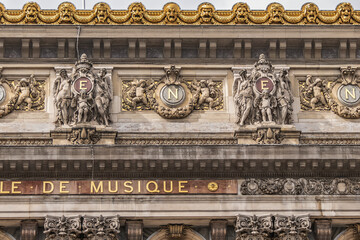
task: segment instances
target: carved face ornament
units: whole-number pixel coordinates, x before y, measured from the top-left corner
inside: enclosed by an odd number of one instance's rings
[[[340,6],[340,17],[343,23],[349,23],[351,19],[352,15],[352,6],[351,8],[350,4],[346,3],[342,3]]]
[[[141,21],[143,17],[143,9],[141,5],[136,5],[132,8],[131,12],[132,16],[132,18],[134,21],[135,22],[141,22]]]
[[[60,17],[63,22],[70,22],[72,20],[74,12],[72,6],[70,4],[66,3],[60,7]]]
[[[201,9],[200,15],[201,17],[203,22],[206,23],[210,23],[212,19],[213,15],[213,9],[209,7],[204,7],[202,8]]]
[[[283,20],[284,9],[283,8],[281,5],[275,4],[276,5],[272,5],[270,11],[270,21],[273,23],[281,23]]]
[[[103,23],[105,22],[108,17],[109,16],[107,6],[101,3],[97,6],[96,11],[98,22]]]
[[[166,14],[166,18],[168,22],[172,22],[172,23],[176,21],[178,16],[179,11],[178,7],[174,4],[171,4],[167,6],[165,10]]]
[[[249,11],[248,7],[246,6],[248,5],[242,4],[236,9],[236,22],[241,23],[242,23],[246,22],[248,17]]]
[[[307,5],[305,9],[305,15],[308,22],[309,23],[315,23],[317,18],[318,12],[318,11],[315,5],[310,3],[310,4]]]
[[[37,20],[38,16],[37,17],[38,11],[38,10],[35,5],[29,5],[26,9],[26,20],[30,22],[35,22]]]

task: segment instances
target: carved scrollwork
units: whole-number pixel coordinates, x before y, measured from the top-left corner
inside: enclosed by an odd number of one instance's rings
[[[280,144],[283,139],[283,137],[281,134],[281,129],[279,128],[259,128],[256,133],[253,134],[253,139],[256,143],[261,144]]]
[[[76,217],[69,217],[61,216],[63,217],[46,216],[44,226],[44,232],[46,236],[46,240],[74,240],[78,239],[79,236],[80,238],[81,230],[81,220],[80,216]]]
[[[356,75],[356,68],[349,67],[341,68],[340,69],[341,74],[339,78],[333,81],[323,80],[319,78],[313,79],[311,75],[308,75],[305,81],[300,83],[300,92],[301,108],[304,110],[330,110],[341,117],[351,119],[355,119],[360,118],[360,77]]]
[[[23,78],[18,81],[13,81],[4,79],[0,71],[0,117],[5,116],[16,110],[23,110],[27,111],[42,110],[45,108],[45,92],[44,88],[45,82],[38,80],[32,75],[28,78]]]
[[[290,216],[276,215],[274,219],[274,230],[275,238],[273,239],[280,240],[308,240],[308,235],[311,231],[311,222],[309,216],[293,216],[295,215]]]
[[[360,24],[360,12],[354,10],[350,3],[341,3],[332,11],[320,11],[314,3],[305,3],[299,11],[287,10],[279,3],[271,3],[264,11],[252,10],[244,3],[236,3],[231,10],[216,10],[212,4],[208,3],[203,3],[198,6],[197,10],[181,10],[178,4],[172,3],[167,3],[162,10],[148,10],[139,2],[132,3],[127,10],[112,10],[108,4],[104,3],[99,3],[94,6],[92,10],[76,10],[73,4],[64,2],[60,4],[57,10],[41,10],[38,4],[34,3],[29,3],[25,4],[22,10],[9,10],[0,4],[0,21],[4,24],[100,24],[144,24],[148,25],[157,24],[179,24],[183,25],[216,24],[279,24],[284,25],[307,24]]]
[[[311,222],[309,216],[286,216],[278,215],[274,216],[270,215],[264,216],[255,216],[238,215],[237,217],[235,229],[237,235],[236,238],[238,240],[264,240],[268,239],[283,240],[308,240],[308,233],[311,232]]]
[[[307,179],[303,178],[295,179],[291,178],[285,179],[273,178],[268,179],[247,179],[242,183],[240,188],[241,194],[246,195],[360,195],[360,179],[347,179],[343,178],[329,179]]]
[[[222,82],[209,79],[195,80],[186,80],[181,77],[180,72],[180,68],[176,68],[174,65],[169,68],[165,68],[165,76],[160,79],[135,79],[131,81],[123,81],[122,110],[130,111],[153,110],[163,117],[170,119],[182,118],[186,117],[193,112],[193,110],[223,110],[223,99]]]
[[[263,216],[259,216],[259,217],[255,215],[253,216],[239,215],[237,217],[235,229],[236,233],[236,240],[265,240],[270,239],[270,235],[273,231],[273,226],[272,215]]]
[[[108,217],[104,217],[101,215],[98,217],[84,216],[83,223],[83,233],[87,239],[92,240],[115,240],[119,238],[117,237],[120,232],[120,223],[119,216]]]
[[[93,128],[83,127],[81,128],[72,128],[70,135],[69,134],[68,139],[71,143],[76,144],[95,144],[101,139],[100,135],[96,130],[96,128]]]
[[[261,54],[258,61],[255,63],[250,75],[244,68],[237,73],[234,72],[235,78],[233,86],[233,94],[237,120],[235,122],[241,126],[245,125],[260,124],[290,124],[292,121],[292,110],[293,97],[290,88],[290,81],[288,77],[288,70],[282,69],[276,72],[271,63],[266,59],[264,54]]]

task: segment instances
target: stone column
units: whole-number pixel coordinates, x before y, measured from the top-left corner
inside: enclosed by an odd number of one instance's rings
[[[349,43],[349,58],[351,59],[355,59],[356,57],[357,41],[355,40],[350,40]]]
[[[32,42],[32,58],[39,58],[40,56],[40,40],[38,39],[33,39]]]
[[[210,221],[211,235],[211,239],[214,240],[224,240],[226,239],[227,227],[227,220],[212,220]]]
[[[347,54],[347,40],[342,40],[340,41],[339,50],[339,57],[343,59],[346,58]]]
[[[315,43],[314,46],[315,56],[314,54],[315,59],[319,60],[320,58],[321,60],[322,55],[321,57],[322,53],[321,55],[322,49],[322,41],[320,40],[315,40],[314,43]]]
[[[286,59],[286,46],[287,48],[286,40],[280,40],[279,45],[279,58],[282,59]]]
[[[332,224],[331,219],[319,219],[315,220],[315,230],[316,240],[331,240],[331,230]]]
[[[304,43],[304,54],[303,54],[305,59],[311,59],[312,55],[312,40],[305,40]]]
[[[76,58],[77,55],[75,46],[76,44],[76,43],[75,39],[68,39],[68,58]]]
[[[130,240],[142,240],[143,236],[143,224],[142,220],[128,220],[130,221],[126,221],[126,229],[127,239]]]
[[[209,47],[209,57],[212,58],[216,58],[217,44],[216,40],[210,40]]]
[[[275,59],[277,56],[277,41],[275,40],[271,40],[269,44],[269,58],[271,59]]]
[[[139,42],[139,58],[146,58],[146,40],[144,39],[140,39]]]
[[[100,58],[100,52],[101,40],[99,39],[93,39],[93,58]]]
[[[165,39],[164,41],[164,45],[163,52],[164,58],[170,58],[171,56],[171,41],[172,43],[171,39]]]
[[[38,232],[38,224],[36,220],[23,220],[21,223],[21,240],[35,240]]]
[[[2,39],[0,39],[0,58],[3,58],[4,56],[4,40]]]

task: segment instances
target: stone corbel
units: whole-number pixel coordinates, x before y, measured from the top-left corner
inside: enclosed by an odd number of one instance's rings
[[[212,220],[210,221],[211,235],[211,239],[214,240],[224,240],[226,239],[227,227],[227,220]]]
[[[132,221],[126,221],[126,229],[127,239],[130,240],[141,240],[143,237],[143,221],[141,220],[134,220]]]
[[[21,240],[35,240],[38,233],[38,222],[35,220],[23,220],[21,223]]]
[[[331,240],[331,233],[332,223],[331,219],[316,219],[315,222],[315,229],[316,239],[319,240]]]
[[[184,234],[184,230],[185,226],[182,224],[169,224],[168,226],[167,224],[167,229],[168,235],[170,238],[171,239],[178,239],[182,238]]]

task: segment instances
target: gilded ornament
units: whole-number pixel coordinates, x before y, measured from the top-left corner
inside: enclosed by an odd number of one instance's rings
[[[58,8],[59,10],[60,17],[58,23],[75,23],[74,19],[75,7],[72,3],[68,2],[63,2],[65,3],[61,3]]]
[[[265,11],[252,11],[246,3],[236,3],[231,10],[216,10],[212,4],[208,3],[203,3],[198,6],[197,10],[181,10],[177,4],[173,3],[167,3],[162,10],[146,10],[142,3],[138,2],[132,3],[127,10],[111,10],[109,6],[105,3],[97,3],[92,10],[76,10],[73,4],[66,2],[60,4],[57,11],[51,10],[41,10],[36,3],[31,2],[24,5],[23,10],[7,10],[0,3],[0,14],[1,22],[5,24],[146,24],[150,25],[155,24],[180,24],[184,25],[213,24],[360,24],[360,12],[354,10],[350,3],[342,3],[338,5],[335,11],[319,11],[318,7],[312,3],[305,4],[300,11],[285,11],[282,5],[278,3],[273,3],[269,5]]]
[[[212,192],[216,192],[217,191],[219,186],[218,185],[216,182],[210,182],[207,187],[208,187],[208,190]]]

